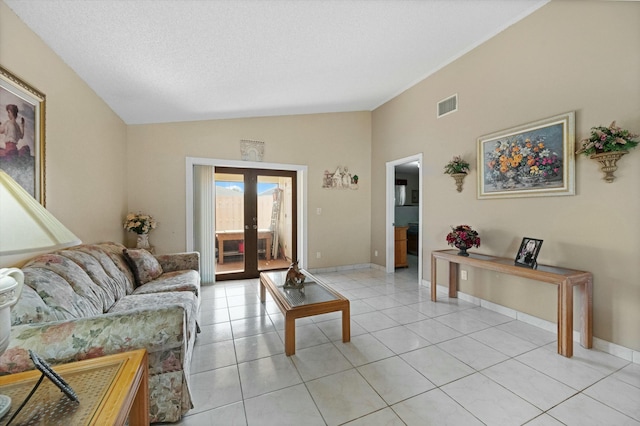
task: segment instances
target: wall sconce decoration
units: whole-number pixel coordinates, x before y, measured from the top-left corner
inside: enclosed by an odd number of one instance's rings
[[[461,156],[454,156],[452,160],[447,163],[444,168],[444,173],[451,175],[454,179],[456,184],[457,192],[462,192],[463,182],[469,171],[470,166],[468,162],[464,160]]]
[[[609,152],[593,154],[589,157],[600,163],[600,169],[605,175],[604,180],[608,183],[612,183],[615,179],[614,172],[618,169],[617,165],[617,161],[624,155],[628,153],[628,151],[617,151],[613,152]]]
[[[462,192],[464,178],[468,175],[465,173],[458,173],[450,175],[455,179],[455,181],[457,192]]]
[[[601,171],[605,173],[604,180],[608,183],[612,183],[615,178],[614,173],[617,169],[617,162],[623,155],[627,154],[629,149],[636,147],[640,142],[636,140],[640,135],[632,133],[617,126],[614,120],[609,127],[597,126],[591,128],[591,136],[580,141],[582,147],[575,153],[584,155],[599,162]]]

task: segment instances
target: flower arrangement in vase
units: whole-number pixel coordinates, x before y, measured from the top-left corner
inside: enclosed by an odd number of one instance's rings
[[[464,179],[468,173],[470,169],[470,164],[466,161],[460,156],[454,156],[452,160],[447,163],[444,168],[444,173],[451,175],[455,180],[458,193],[461,192]]]
[[[617,161],[631,149],[637,146],[640,141],[633,140],[640,136],[616,126],[616,121],[613,121],[609,127],[600,126],[592,127],[590,137],[580,141],[581,145],[576,154],[583,154],[597,161],[601,164],[601,169],[605,174],[605,180],[610,184],[615,178],[614,173],[617,169]]]
[[[460,225],[452,227],[452,231],[446,236],[446,240],[449,245],[454,246],[460,250],[458,255],[465,256],[469,256],[467,249],[474,247],[479,247],[481,242],[478,232],[474,230],[468,225]]]
[[[157,227],[157,221],[152,216],[141,213],[128,213],[125,219],[124,225],[124,229],[137,234],[137,248],[149,249],[150,247],[148,236],[149,232]]]

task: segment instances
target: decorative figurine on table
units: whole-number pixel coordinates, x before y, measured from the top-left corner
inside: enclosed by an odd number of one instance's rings
[[[283,288],[287,288],[302,289],[304,286],[305,276],[300,270],[298,264],[298,260],[292,263],[287,271],[286,278],[284,283]]]

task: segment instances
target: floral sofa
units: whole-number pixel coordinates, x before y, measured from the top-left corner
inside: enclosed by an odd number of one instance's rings
[[[189,386],[190,365],[198,324],[200,296],[199,254],[195,252],[155,256],[143,250],[133,250],[116,243],[103,243],[92,245],[83,245],[39,256],[28,262],[22,269],[25,275],[25,283],[19,302],[11,309],[12,325],[10,346],[0,358],[0,375],[14,373],[35,368],[28,355],[29,348],[53,365],[143,348],[148,350],[150,399],[150,418],[152,422],[175,422],[193,406]]]

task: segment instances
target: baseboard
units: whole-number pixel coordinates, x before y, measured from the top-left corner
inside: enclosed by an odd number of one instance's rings
[[[321,273],[336,272],[354,270],[363,269],[367,269],[376,268],[377,265],[372,264],[368,263],[362,264],[356,264],[333,267],[306,269],[311,273]]]
[[[465,301],[485,308],[540,328],[553,333],[557,335],[557,324],[498,304],[458,291],[458,298]],[[593,336],[593,348],[634,363],[640,364],[640,352]],[[438,293],[448,294],[448,287],[444,286],[438,285]],[[573,330],[573,339],[576,343],[580,341],[580,332]],[[421,284],[430,289],[431,285],[429,281],[423,280]]]

